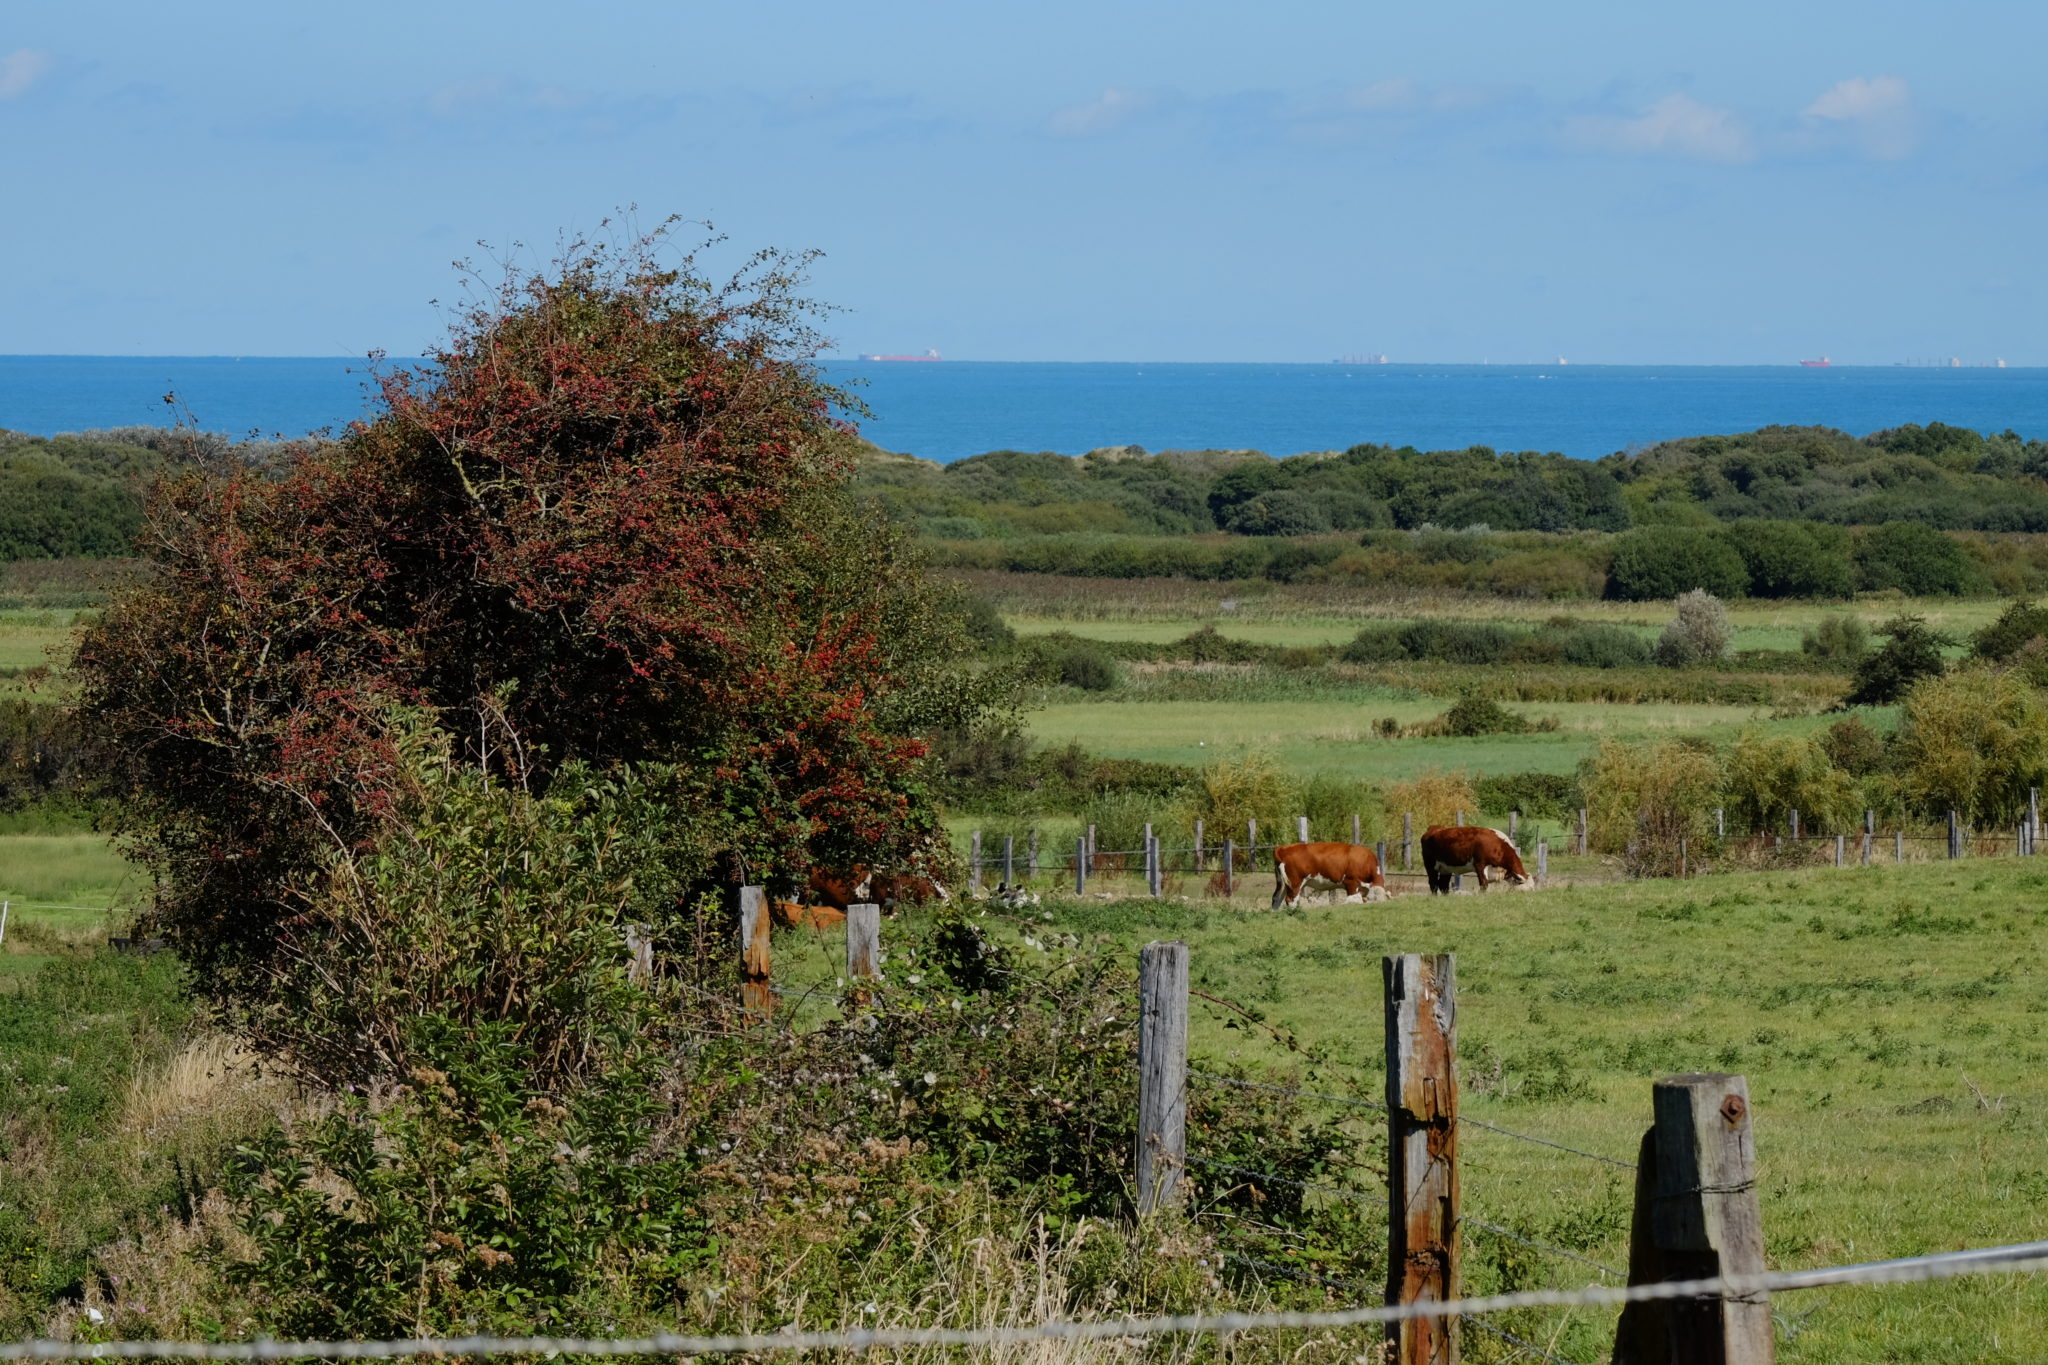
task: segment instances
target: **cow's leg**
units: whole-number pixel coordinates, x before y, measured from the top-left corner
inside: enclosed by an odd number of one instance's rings
[[[1285,905],[1290,907],[1299,901],[1301,888],[1292,884],[1291,871],[1283,864],[1276,864],[1276,882],[1270,908],[1276,910]],[[1302,884],[1305,885],[1307,875],[1303,875]]]
[[[1484,893],[1487,889],[1488,883],[1485,865],[1475,860],[1475,874],[1478,884],[1479,892]]]

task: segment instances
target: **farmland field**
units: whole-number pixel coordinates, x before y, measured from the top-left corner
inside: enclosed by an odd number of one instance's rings
[[[1656,1075],[1695,1069],[1746,1073],[1755,1109],[1768,1261],[1776,1269],[1884,1258],[2036,1238],[2048,1181],[2048,992],[2047,871],[2024,861],[1730,875],[1697,882],[1658,881],[1273,912],[1221,907],[1201,899],[1045,900],[1030,935],[1049,952],[1080,943],[1131,956],[1149,938],[1181,938],[1191,945],[1195,988],[1240,1003],[1329,1059],[1312,1066],[1221,1008],[1195,1001],[1195,1066],[1227,1058],[1313,1091],[1377,1096],[1381,1085],[1380,958],[1390,952],[1457,952],[1461,1083],[1467,1115],[1621,1160],[1633,1160]],[[2048,1282],[1997,1278],[1918,1287],[1836,1289],[1779,1298],[1780,1359],[1799,1362],[2002,1361],[2041,1358]],[[1625,1266],[1632,1174],[1618,1167],[1468,1128],[1461,1141],[1466,1213],[1612,1267]],[[1466,1256],[1472,1290],[1598,1282],[1599,1273],[1474,1230]],[[1569,1360],[1603,1359],[1611,1334],[1611,1310],[1541,1310],[1508,1316],[1499,1323]],[[832,952],[801,931],[782,949],[793,976],[837,971]],[[1323,1265],[1321,1273],[1374,1283],[1383,1267]]]

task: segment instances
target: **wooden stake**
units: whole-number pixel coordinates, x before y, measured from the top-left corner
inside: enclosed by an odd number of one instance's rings
[[[1800,813],[1796,808],[1789,812],[1790,838],[1795,842],[1800,839]]]
[[[1390,1202],[1388,1304],[1443,1302],[1458,1296],[1459,1274],[1455,967],[1453,954],[1410,955],[1384,957],[1387,1104],[1389,1116],[1388,1167]],[[1389,1361],[1397,1365],[1454,1365],[1458,1357],[1459,1321],[1455,1318],[1417,1318],[1388,1325]]]
[[[1088,871],[1088,845],[1087,836],[1077,836],[1074,875],[1074,889],[1077,897],[1086,894]]]
[[[1725,807],[1717,807],[1715,812],[1716,824],[1716,835],[1717,839],[1725,838]]]
[[[980,829],[971,832],[970,851],[970,869],[969,888],[971,893],[978,894],[981,888],[982,862],[981,852],[982,848],[982,835]]]
[[[625,939],[629,956],[628,973],[629,982],[645,984],[651,981],[653,976],[653,941],[649,927],[643,924],[629,924],[626,928]],[[0,938],[4,938],[4,905],[0,905]]]
[[[1014,836],[1006,833],[1003,837],[1002,865],[1003,869],[1003,888],[1007,890],[1015,886],[1014,865]]]
[[[1194,821],[1194,870],[1198,873],[1205,870],[1204,821],[1199,818]]]
[[[1189,950],[1185,942],[1154,942],[1143,946],[1140,957],[1138,1062],[1140,1074],[1139,1110],[1135,1158],[1138,1214],[1143,1217],[1178,1201],[1178,1187],[1185,1160],[1187,1020],[1188,1016]]]
[[[742,971],[742,1003],[746,1011],[760,1017],[769,1017],[773,1012],[771,931],[772,925],[765,888],[758,886],[742,886],[739,891],[739,947]]]
[[[1351,816],[1351,843],[1356,846],[1362,842],[1361,833],[1361,816],[1354,812]]]
[[[1844,834],[1838,833],[1835,843],[1834,865],[1838,868],[1845,867],[1846,849],[1846,838]]]
[[[1298,843],[1309,843],[1309,818],[1305,815],[1299,815],[1297,819]]]
[[[1412,868],[1412,851],[1413,843],[1412,812],[1404,812],[1402,818],[1403,832],[1402,841],[1403,869],[1408,870]]]
[[[858,983],[879,978],[881,958],[880,941],[880,905],[871,903],[848,904],[846,915],[846,974],[850,983]]]
[[[1519,815],[1518,810],[1511,810],[1510,815],[1509,828],[1507,832],[1510,843],[1515,841],[1518,833]]]
[[[1548,845],[1547,841],[1539,839],[1536,852],[1537,858],[1537,882],[1539,886],[1544,885],[1547,881],[1547,861]]]
[[[1234,894],[1235,856],[1236,850],[1234,839],[1226,838],[1224,843],[1223,864],[1224,895],[1228,898]]]
[[[1577,828],[1577,854],[1582,857],[1588,853],[1588,825],[1586,808],[1579,808]]]
[[[1904,862],[1904,842],[1903,829],[1895,830],[1895,864]]]
[[[1040,856],[1039,831],[1034,827],[1029,830],[1028,839],[1027,868],[1027,878],[1035,880],[1040,872]]]
[[[1751,1114],[1744,1076],[1694,1073],[1660,1079],[1653,1088],[1654,1125],[1643,1141],[1630,1258],[1630,1284],[1762,1273],[1765,1269]],[[1628,1304],[1618,1326],[1613,1365],[1773,1365],[1774,1342],[1767,1294]]]

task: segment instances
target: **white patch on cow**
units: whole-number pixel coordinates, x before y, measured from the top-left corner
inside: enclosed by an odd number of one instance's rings
[[[950,903],[950,895],[946,888],[935,878],[931,878],[930,883],[936,896],[941,903]]]
[[[863,876],[861,880],[852,888],[851,899],[858,903],[871,903],[873,898],[872,881],[872,873]]]
[[[1505,832],[1497,829],[1492,830],[1508,847],[1519,855],[1519,849],[1512,838]]]
[[[1367,903],[1384,902],[1391,900],[1390,892],[1384,885],[1370,884],[1364,888],[1365,894],[1364,898]]]

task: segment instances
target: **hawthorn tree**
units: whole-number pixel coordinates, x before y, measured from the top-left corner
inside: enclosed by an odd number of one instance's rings
[[[421,784],[405,777],[407,736],[428,725],[444,760],[541,796],[561,771],[656,770],[675,826],[663,855],[671,881],[795,879],[813,862],[915,860],[939,828],[924,789],[925,733],[971,725],[996,702],[996,681],[967,669],[959,620],[895,531],[846,492],[856,438],[831,414],[845,399],[817,373],[816,309],[798,296],[805,258],[763,253],[724,285],[703,278],[693,256],[665,266],[661,233],[620,248],[578,244],[547,270],[512,276],[462,314],[424,366],[381,373],[373,417],[255,468],[219,452],[198,452],[154,487],[139,545],[155,572],[118,596],[79,644],[80,714],[122,795],[121,834],[158,877],[157,913],[207,983],[228,1001],[272,993],[281,975],[317,971],[336,931],[321,888],[402,824]]]

